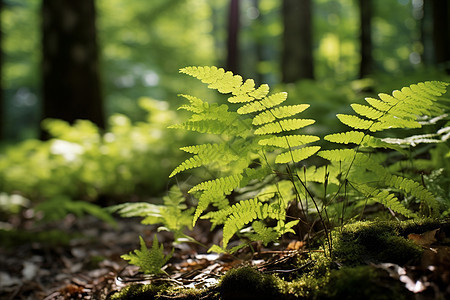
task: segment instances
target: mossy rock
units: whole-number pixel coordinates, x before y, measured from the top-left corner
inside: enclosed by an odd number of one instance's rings
[[[335,231],[333,237],[333,243],[334,254],[337,260],[343,264],[353,266],[364,264],[371,262],[388,262],[403,265],[409,262],[415,262],[419,260],[422,253],[422,249],[404,236],[400,234],[402,227],[399,222],[384,222],[371,221],[369,222],[356,222],[345,226],[339,230]]]
[[[325,286],[318,290],[315,299],[354,299],[377,300],[385,300],[396,299],[401,300],[410,298],[410,294],[400,282],[390,278],[384,271],[376,269],[370,266],[359,266],[355,267],[347,267],[337,270],[332,270],[328,282]]]
[[[163,290],[168,287],[162,285],[140,284],[134,284],[124,288],[120,291],[113,294],[108,297],[107,300],[147,300],[156,299],[157,295]]]
[[[224,275],[219,286],[220,300],[249,300],[253,299],[258,300],[281,299],[285,299],[281,293],[277,285],[276,278],[270,275],[264,275],[250,267],[245,267],[231,270],[225,275]]]

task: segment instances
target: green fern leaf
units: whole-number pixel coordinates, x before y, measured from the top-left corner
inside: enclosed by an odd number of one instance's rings
[[[287,93],[283,92],[279,93],[277,93],[269,96],[259,101],[254,101],[250,103],[246,104],[238,109],[237,112],[239,114],[247,114],[265,110],[276,106],[284,102],[287,98]]]
[[[197,191],[211,190],[212,189],[216,190],[222,187],[230,188],[239,186],[239,182],[243,179],[241,174],[234,174],[236,175],[232,175],[212,180],[203,182],[195,186],[189,190],[189,194]]]
[[[256,129],[254,132],[257,135],[263,135],[283,132],[295,130],[308,126],[316,122],[314,121],[316,120],[308,119],[285,119],[287,120],[282,120],[275,122],[266,124]]]
[[[189,147],[184,147],[180,149],[190,153],[197,154],[192,157],[186,160],[179,165],[169,176],[169,179],[178,173],[186,170],[208,165],[212,163],[222,165],[226,165],[233,161],[239,160],[239,156],[231,151],[230,150],[228,144],[222,143],[224,144],[206,144],[193,146]]]
[[[224,94],[233,92],[239,88],[242,84],[242,77],[238,75],[233,75],[232,72],[225,72],[222,68],[212,67],[187,67],[180,70],[180,72],[189,75],[198,79],[205,83],[208,83],[209,88],[218,90],[219,92]]]
[[[267,203],[264,204],[254,197],[253,199],[245,200],[239,202],[233,205],[231,209],[232,211],[225,223],[223,229],[223,247],[226,248],[231,237],[242,228],[242,227],[256,219],[262,219],[266,218],[270,215],[271,211],[270,207]]]
[[[276,147],[289,149],[290,148],[299,146],[311,143],[319,140],[320,138],[316,136],[308,135],[288,135],[286,136],[273,136],[268,138],[262,139],[258,141],[259,145],[268,146],[274,146]]]
[[[417,215],[405,207],[398,199],[395,195],[391,194],[386,190],[382,190],[363,184],[361,184],[356,188],[367,197],[379,203],[397,213],[399,213],[406,217],[417,217]]]
[[[180,110],[185,110],[190,111],[194,113],[201,113],[206,110],[209,106],[209,103],[205,102],[202,100],[196,97],[188,95],[183,94],[179,94],[179,96],[184,98],[188,100],[189,104],[182,105],[177,109]]]
[[[320,150],[320,146],[308,146],[310,147],[306,147],[289,151],[278,155],[276,158],[275,162],[279,164],[280,164],[291,162],[295,162],[293,163],[299,162],[306,159],[310,157],[316,153]]]
[[[337,143],[350,144],[348,143],[360,144],[362,143],[364,138],[366,137],[365,133],[358,131],[349,131],[347,132],[332,134],[325,136],[324,139],[331,142]]]
[[[250,96],[256,99],[261,99],[265,97],[266,97],[269,92],[269,86],[266,84],[261,84],[260,87],[252,92],[249,93]]]
[[[383,112],[375,109],[371,107],[365,105],[355,104],[351,104],[352,109],[358,114],[367,118],[370,119],[374,120],[380,118],[383,114]]]
[[[417,182],[413,180],[399,176],[393,175],[389,175],[391,176],[386,176],[384,180],[387,185],[397,188],[403,191],[407,194],[409,194],[421,200],[429,206],[431,216],[432,215],[437,215],[439,211],[439,203],[436,199],[434,195],[424,187]]]
[[[367,102],[375,109],[379,111],[385,112],[389,110],[389,109],[393,106],[389,104],[382,101],[381,100],[369,97],[365,98],[366,101]]]
[[[353,149],[335,149],[333,150],[324,150],[319,152],[318,155],[328,160],[333,162],[337,162],[352,161],[356,155],[356,151]]]
[[[296,220],[286,223],[282,220],[279,220],[276,227],[275,226],[275,230],[280,236],[286,233],[291,233],[295,234],[295,232],[292,227],[293,227],[299,223],[300,221],[301,220]]]
[[[141,249],[121,256],[124,260],[128,260],[130,264],[138,266],[144,273],[149,274],[153,274],[157,275],[165,272],[161,269],[167,262],[171,258],[173,251],[168,255],[164,255],[164,250],[163,245],[159,245],[157,238],[155,234],[153,241],[153,244],[151,250],[148,249],[142,237],[140,236],[140,241]]]
[[[255,117],[252,122],[253,125],[262,125],[271,122],[275,121],[276,119],[280,119],[288,117],[293,116],[303,111],[309,107],[309,105],[305,104],[301,104],[299,105],[294,105],[277,107],[273,109],[265,111],[261,113],[256,116]]]
[[[338,114],[337,116],[340,121],[344,124],[350,127],[357,129],[369,129],[374,123],[374,121],[365,120],[353,115],[342,114]]]
[[[235,188],[239,187],[241,181],[243,177],[241,174],[237,174],[219,178],[214,180],[203,182],[193,187],[188,193],[192,193],[198,191],[204,191],[201,195],[194,215],[193,226],[205,209],[206,210],[210,203],[211,203],[218,199],[223,200],[224,196],[229,195]]]
[[[254,234],[249,235],[250,239],[256,241],[261,241],[264,246],[266,246],[270,243],[276,241],[280,236],[281,231],[278,231],[273,228],[269,227],[268,227],[261,221],[255,221],[252,223],[252,227],[255,232]]]

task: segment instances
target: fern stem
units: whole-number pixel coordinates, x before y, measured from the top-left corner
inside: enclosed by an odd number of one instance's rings
[[[327,242],[328,244],[329,255],[331,256],[332,252],[332,244],[331,235],[328,229],[328,227],[323,218],[320,210],[314,197],[307,187],[305,183],[301,180],[300,176],[296,175],[295,175],[304,188],[306,192],[310,197],[315,207],[322,225],[324,228],[325,233]],[[292,174],[290,174],[291,178]]]

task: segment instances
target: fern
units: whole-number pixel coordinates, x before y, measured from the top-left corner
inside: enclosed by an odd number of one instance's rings
[[[174,250],[168,255],[164,255],[164,249],[163,244],[159,245],[157,238],[155,234],[153,241],[152,248],[149,250],[146,245],[144,240],[141,236],[139,237],[141,249],[125,254],[121,256],[124,260],[128,260],[130,264],[138,266],[143,273],[148,274],[156,275],[163,274],[167,274],[162,268],[172,256]]]
[[[200,218],[209,219],[214,227],[220,225],[224,225],[223,248],[224,252],[230,239],[244,227],[253,224],[257,224],[253,238],[263,238],[264,243],[274,239],[276,234],[268,234],[275,229],[277,237],[291,229],[299,220],[285,224],[285,211],[288,203],[293,197],[274,192],[243,200],[233,204],[228,198],[233,192],[252,184],[269,178],[273,170],[272,163],[284,164],[289,163],[297,163],[310,157],[320,150],[320,146],[308,146],[320,139],[316,136],[298,134],[298,130],[313,124],[314,120],[297,118],[298,114],[310,107],[306,104],[290,105],[283,105],[287,98],[287,93],[282,92],[270,94],[269,86],[265,84],[256,87],[254,81],[250,79],[243,81],[242,77],[216,67],[188,67],[180,70],[180,72],[194,77],[207,84],[209,89],[214,89],[223,94],[229,94],[228,102],[235,105],[233,110],[226,104],[211,104],[193,96],[181,95],[189,102],[179,108],[191,112],[189,119],[184,123],[172,126],[172,128],[181,128],[186,130],[217,135],[222,142],[190,146],[180,149],[192,155],[172,171],[171,177],[188,170],[199,168],[205,168],[218,176],[198,184],[190,189],[189,193],[196,196],[198,202],[193,219],[193,225]],[[276,220],[277,225],[272,228],[260,226],[267,218]],[[288,188],[285,183],[280,183],[284,190],[292,190],[292,184],[288,182]],[[204,214],[210,207],[214,209]]]
[[[240,76],[216,67],[187,67],[179,71],[198,79],[220,93],[228,95],[227,101],[233,105],[209,103],[193,96],[181,95],[189,102],[179,107],[191,113],[188,121],[171,127],[216,135],[215,142],[180,148],[192,155],[173,170],[171,177],[188,170],[206,168],[214,176],[192,187],[189,192],[199,200],[192,221],[194,226],[199,218],[210,220],[212,227],[223,226],[222,246],[215,245],[209,250],[220,252],[232,251],[239,248],[227,248],[233,236],[246,236],[252,240],[259,240],[265,244],[275,241],[284,233],[291,232],[299,220],[286,222],[286,208],[291,201],[301,201],[301,195],[313,201],[317,212],[326,228],[322,213],[328,204],[349,192],[346,187],[353,188],[353,192],[379,203],[396,213],[409,217],[417,217],[416,213],[408,209],[401,197],[421,199],[431,214],[435,214],[439,207],[433,195],[424,187],[410,178],[393,173],[385,165],[385,157],[373,154],[380,148],[392,150],[406,154],[403,144],[418,142],[423,143],[445,139],[446,132],[430,136],[419,136],[400,142],[376,136],[375,133],[395,128],[421,128],[424,123],[418,116],[427,115],[434,119],[442,118],[445,108],[436,101],[446,90],[447,83],[437,82],[426,82],[406,87],[389,95],[379,94],[379,99],[366,98],[367,104],[351,104],[354,114],[337,114],[338,120],[350,127],[349,131],[327,135],[324,140],[340,145],[335,149],[321,150],[320,146],[310,145],[320,140],[317,136],[298,133],[304,128],[313,124],[316,120],[300,118],[299,114],[308,108],[307,104],[284,105],[288,94],[283,92],[271,94],[269,86],[264,84],[257,87],[252,79],[244,80]],[[314,195],[306,185],[306,181],[338,185],[329,201],[323,199],[324,208],[320,210]],[[303,172],[295,169],[299,163],[317,154],[331,163],[326,166],[304,168]],[[274,170],[274,164],[288,164],[287,174]],[[289,180],[280,179],[287,175]]]
[[[332,163],[340,165],[340,172],[333,175],[342,179],[342,185],[346,182],[354,183],[354,187],[368,198],[380,203],[394,211],[407,217],[418,217],[412,212],[391,192],[399,192],[405,195],[409,195],[421,200],[428,208],[428,214],[437,214],[439,207],[435,197],[424,187],[413,180],[396,174],[392,174],[378,161],[373,160],[370,154],[377,148],[391,148],[404,154],[407,153],[399,145],[406,144],[413,145],[417,143],[438,142],[434,139],[429,141],[428,137],[435,137],[439,135],[414,136],[408,139],[383,139],[374,136],[370,133],[395,128],[420,128],[419,116],[423,114],[431,116],[441,116],[444,112],[444,107],[437,102],[439,96],[446,92],[447,83],[434,81],[414,84],[399,91],[394,91],[392,95],[384,94],[379,94],[379,99],[365,98],[368,105],[352,104],[351,107],[357,115],[337,114],[338,119],[344,124],[352,128],[350,131],[325,136],[324,139],[331,142],[341,144],[353,144],[353,148],[320,151],[319,155]],[[380,184],[383,186],[374,187],[372,183]]]
[[[48,221],[53,221],[62,219],[67,216],[67,214],[71,213],[80,218],[86,214],[91,215],[114,226],[118,225],[117,224],[111,214],[103,209],[99,206],[95,204],[84,201],[76,201],[69,198],[65,196],[56,196],[43,202],[37,205],[35,209],[43,213],[43,220]]]
[[[158,225],[158,230],[166,230],[174,233],[175,240],[188,237],[184,233],[184,229],[192,229],[192,217],[194,208],[189,208],[184,204],[185,199],[181,191],[177,186],[173,186],[167,195],[163,197],[163,205],[157,205],[145,202],[125,203],[109,207],[107,209],[110,213],[117,212],[122,217],[143,217],[141,223],[147,225]]]

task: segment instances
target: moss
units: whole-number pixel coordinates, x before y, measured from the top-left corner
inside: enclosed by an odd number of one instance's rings
[[[296,272],[276,275],[265,275],[250,267],[245,267],[231,270],[222,277],[219,285],[208,290],[197,290],[173,289],[167,286],[143,285],[131,286],[112,296],[107,300],[120,299],[167,299],[171,295],[179,299],[189,300],[202,299],[228,300],[233,299],[259,300],[270,299],[288,300],[295,299],[358,299],[373,300],[396,299],[411,299],[411,293],[406,290],[400,281],[390,278],[386,272],[366,264],[370,262],[394,263],[401,265],[420,259],[422,249],[406,238],[409,233],[421,233],[440,228],[449,236],[449,223],[444,221],[426,220],[397,222],[391,221],[374,221],[358,222],[347,225],[333,232],[333,238],[334,258],[326,257],[323,252],[311,252],[307,255],[299,256],[297,264],[305,267]]]
[[[446,236],[450,236],[450,219],[445,219],[441,220],[437,219],[426,218],[426,219],[404,221],[399,223],[399,234],[406,237],[409,234],[413,233],[417,234],[421,234],[425,232],[433,230],[438,228],[446,234]]]
[[[388,275],[384,274],[380,271],[370,266],[359,266],[354,268],[346,267],[339,270],[333,270],[329,278],[328,284],[318,290],[314,298],[319,299],[358,299],[373,300],[406,299],[407,292],[400,282],[390,279]]]
[[[244,267],[242,268],[230,270],[226,275],[224,275],[219,286],[219,292],[222,300],[236,300],[243,299],[247,300],[254,299],[262,300],[267,299],[283,299],[278,286],[276,278],[270,275],[264,275],[250,267]]]
[[[167,287],[160,285],[155,285],[147,284],[149,285],[139,284],[134,284],[124,288],[120,291],[113,294],[108,297],[107,300],[146,300],[155,299],[160,292]]]
[[[339,231],[335,231],[333,240],[334,244],[334,254],[337,260],[346,265],[358,265],[370,262],[386,262],[395,263],[401,265],[411,262],[417,261],[422,253],[422,249],[411,241],[400,235],[401,224],[397,222],[380,222],[373,221],[369,222],[358,222],[345,226]]]

